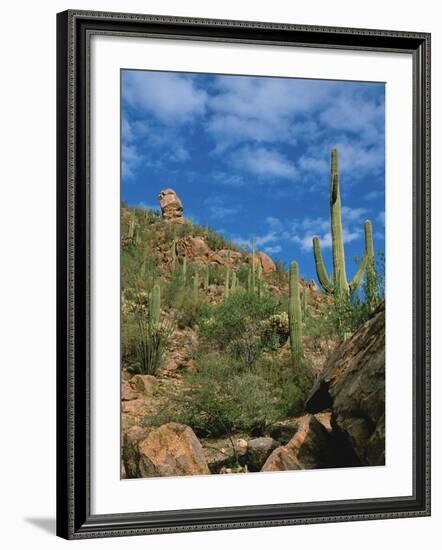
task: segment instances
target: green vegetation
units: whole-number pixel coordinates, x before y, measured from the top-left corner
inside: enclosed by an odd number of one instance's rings
[[[236,361],[241,369],[250,369],[256,362],[267,345],[269,336],[269,331],[264,322],[272,315],[278,312],[278,303],[272,295],[260,297],[256,294],[247,292],[235,292],[225,298],[223,302],[217,304],[205,310],[206,316],[200,326],[200,335],[206,339],[206,343],[211,349],[215,348],[226,353]]]
[[[132,368],[133,372],[154,375],[162,365],[164,353],[173,330],[173,324],[169,321],[165,320],[161,321],[160,303],[161,299],[159,285],[155,284],[150,294],[142,290],[131,292],[126,292],[123,298],[122,313],[125,326],[137,329],[131,334],[134,338],[134,347],[135,357],[137,361]]]
[[[342,231],[337,152],[332,151],[331,216],[333,244],[333,278],[329,278],[323,263],[318,238],[313,239],[317,273],[325,294],[308,290],[300,279],[300,266],[293,261],[288,271],[282,263],[277,263],[275,272],[263,274],[261,259],[252,239],[249,253],[238,248],[210,228],[194,225],[188,221],[176,225],[164,222],[157,212],[136,208],[123,208],[121,230],[122,254],[121,266],[122,274],[122,367],[130,372],[159,376],[167,358],[168,372],[164,379],[169,381],[170,364],[184,341],[188,339],[179,361],[187,354],[177,375],[181,382],[162,397],[161,407],[145,422],[160,424],[171,420],[188,424],[201,437],[231,437],[240,431],[263,435],[273,422],[303,414],[305,401],[313,384],[314,348],[324,342],[332,348],[359,328],[374,312],[384,298],[384,268],[382,255],[374,256],[371,222],[365,222],[365,253],[357,263],[357,272],[351,283],[347,283]],[[202,237],[212,252],[196,258],[188,237]],[[215,261],[212,253],[221,251]]]
[[[184,375],[188,390],[179,396],[174,395],[153,421],[158,425],[171,420],[192,426],[197,434],[215,437],[229,435],[242,431],[252,431],[256,434],[264,434],[267,427],[275,421],[302,413],[305,400],[312,383],[312,376],[305,370],[294,376],[290,362],[272,359],[262,359],[251,369],[244,370],[241,364],[229,356],[219,352],[210,352],[197,358],[197,366],[195,370]]]

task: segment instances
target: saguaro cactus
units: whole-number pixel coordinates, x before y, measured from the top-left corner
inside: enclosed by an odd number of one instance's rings
[[[338,159],[338,151],[334,148],[331,153],[330,197],[331,227],[333,266],[333,280],[329,279],[322,257],[319,238],[317,236],[313,237],[313,248],[317,275],[320,283],[325,292],[329,293],[333,293],[334,289],[338,289],[347,293],[355,291],[360,284],[363,278],[369,253],[367,246],[367,231],[366,234],[366,246],[365,253],[358,270],[352,281],[348,283],[346,272],[344,245],[341,214],[341,202],[339,184]],[[371,222],[367,221],[366,227],[368,223],[371,229]]]
[[[251,259],[252,257],[251,276],[251,291],[254,292],[256,287],[255,282],[255,247],[254,238],[252,238],[251,244],[252,254]]]
[[[186,284],[187,274],[187,258],[185,257],[183,258],[182,269],[182,282],[184,286]]]
[[[237,276],[235,271],[232,272],[231,280],[231,284],[230,286],[232,293],[236,291],[237,289],[238,281]]]
[[[136,213],[134,209],[133,209],[131,213],[130,218],[128,233],[128,237],[133,240],[135,232],[136,217]]]
[[[150,310],[149,321],[152,328],[157,328],[159,324],[160,320],[160,304],[161,300],[160,287],[158,284],[155,284],[152,290],[150,300]]]
[[[291,353],[294,364],[297,365],[302,357],[302,324],[301,305],[299,285],[299,268],[297,262],[293,261],[290,266],[289,281],[289,300],[288,309],[289,329]]]
[[[172,257],[172,271],[175,271],[176,265],[177,256],[176,247],[176,243],[175,238],[172,243],[171,253]]]
[[[258,296],[261,297],[263,291],[263,287],[262,270],[261,262],[259,261],[258,267],[257,278],[257,286]]]
[[[224,291],[224,296],[226,299],[229,295],[230,287],[230,270],[228,267],[226,270],[225,280]]]
[[[205,266],[204,279],[204,287],[206,291],[209,289],[210,281],[210,275],[209,266],[207,265]]]
[[[302,295],[302,312],[304,317],[305,317],[308,307],[308,293],[306,288],[304,287],[303,286]]]
[[[194,275],[193,283],[193,287],[194,299],[197,300],[199,296],[199,275],[197,271]]]

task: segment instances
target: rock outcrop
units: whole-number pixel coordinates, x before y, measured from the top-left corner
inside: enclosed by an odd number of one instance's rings
[[[331,423],[334,430],[345,437],[362,465],[385,465],[385,309],[383,304],[371,319],[367,322],[347,340],[337,348],[325,365],[322,374],[315,384],[306,404],[306,410],[312,414],[327,409],[332,409]]]
[[[192,430],[189,426],[171,422],[152,430],[147,437],[139,445],[140,460],[139,467],[141,477],[161,477],[193,475],[204,475],[210,473],[201,444]]]
[[[266,460],[270,454],[277,446],[277,442],[270,437],[260,437],[248,441],[247,445],[246,462],[249,470],[253,472],[260,471]]]
[[[173,189],[165,189],[160,192],[158,197],[159,199],[162,215],[164,221],[179,224],[184,223],[183,212],[183,206],[181,201]]]
[[[297,431],[290,441],[285,445],[277,448],[270,455],[263,466],[261,471],[265,472],[324,468],[332,466],[332,443],[330,434],[324,426],[312,415],[307,415],[299,420]]]

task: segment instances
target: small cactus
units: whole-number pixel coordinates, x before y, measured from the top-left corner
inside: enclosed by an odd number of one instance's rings
[[[302,293],[302,312],[304,317],[307,312],[308,308],[308,292],[306,288],[304,287],[303,286]]]
[[[199,296],[199,275],[197,271],[194,275],[193,282],[193,288],[194,296],[195,300],[197,300]]]
[[[257,286],[258,296],[261,297],[263,293],[263,288],[262,269],[261,262],[258,263],[257,280]]]
[[[232,272],[231,281],[231,285],[230,285],[232,294],[233,293],[237,290],[238,282],[237,276],[235,271]]]
[[[152,290],[150,300],[150,308],[149,321],[152,328],[157,328],[159,324],[160,320],[160,305],[161,301],[160,286],[157,284],[155,284]]]
[[[131,211],[131,215],[129,224],[128,237],[131,239],[135,238],[134,237],[135,232],[136,214],[134,209]]]
[[[302,318],[301,313],[301,306],[299,284],[299,268],[297,262],[293,261],[290,266],[289,283],[289,299],[288,310],[289,326],[290,340],[291,354],[294,365],[297,366],[302,358],[302,329],[301,322]]]
[[[175,238],[172,242],[171,252],[172,256],[172,270],[174,273],[176,266],[177,255],[176,250],[176,243]]]
[[[182,281],[183,285],[186,285],[187,275],[187,258],[185,257],[183,257],[182,270]]]
[[[254,238],[252,238],[251,244],[252,254],[251,258],[252,256],[251,279],[251,291],[254,292],[256,287],[255,282],[255,247]]]
[[[228,268],[227,267],[226,272],[224,288],[224,298],[228,298],[230,289],[230,269]]]

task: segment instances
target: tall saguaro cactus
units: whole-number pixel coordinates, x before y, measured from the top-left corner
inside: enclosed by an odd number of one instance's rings
[[[319,238],[317,236],[313,237],[313,247],[317,276],[320,283],[324,291],[328,293],[333,293],[335,289],[346,293],[355,291],[362,281],[366,268],[368,258],[373,252],[373,243],[371,237],[371,248],[368,247],[367,240],[367,228],[366,233],[365,253],[357,272],[351,282],[348,282],[346,273],[344,244],[341,211],[341,203],[339,183],[338,160],[338,151],[334,148],[331,153],[330,197],[331,229],[332,245],[333,267],[333,281],[328,275],[323,260],[321,251]],[[371,230],[371,222],[367,221],[365,226],[369,225]]]
[[[289,281],[289,296],[288,313],[289,325],[290,343],[292,359],[295,365],[297,365],[302,357],[302,320],[301,305],[299,283],[299,268],[297,262],[293,261],[290,266]]]

